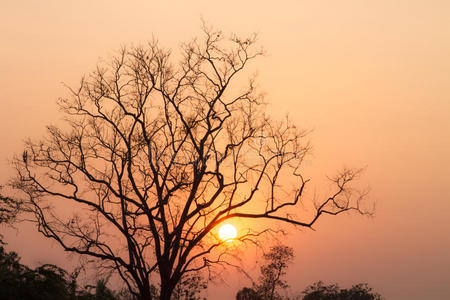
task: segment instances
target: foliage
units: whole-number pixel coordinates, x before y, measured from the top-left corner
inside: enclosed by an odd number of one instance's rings
[[[12,225],[12,224],[15,220],[21,209],[21,202],[0,194],[0,225],[6,224],[7,225]],[[3,239],[3,237],[0,233],[0,245],[4,244]],[[2,188],[0,185],[0,190],[1,192]]]
[[[238,292],[236,296],[236,300],[260,300],[260,298],[257,292],[252,288],[245,287],[238,291]]]
[[[78,290],[77,288],[76,277],[71,276],[63,269],[54,265],[49,264],[45,264],[33,269],[21,264],[19,256],[14,252],[6,252],[4,248],[0,246],[0,298],[3,300],[47,300],[51,299],[66,300],[120,300],[113,291],[106,287],[106,280],[99,280],[95,287],[95,293],[91,293],[86,289]]]
[[[302,298],[305,300],[380,300],[383,298],[377,293],[373,292],[371,288],[365,283],[358,284],[353,286],[349,289],[340,289],[338,285],[335,284],[326,286],[323,282],[319,281],[308,287],[304,290],[303,294],[306,295]]]
[[[293,258],[293,250],[291,247],[280,245],[271,247],[269,252],[264,255],[264,257],[267,262],[265,265],[261,266],[261,276],[257,285],[256,289],[259,295],[261,295],[261,299],[267,299],[269,300],[280,299],[280,295],[277,291],[277,288],[284,289],[288,287],[287,283],[281,278],[285,275],[285,271],[288,266],[288,264],[292,262]]]
[[[176,286],[173,293],[172,298],[174,300],[201,300],[200,293],[208,287],[207,282],[200,275],[196,274],[186,274],[179,282]]]
[[[239,291],[236,296],[236,299],[249,300],[255,299],[268,300],[282,299],[282,297],[279,293],[279,289],[286,289],[288,286],[286,282],[282,278],[285,274],[288,266],[292,261],[294,256],[292,248],[284,245],[277,245],[270,248],[270,251],[264,255],[266,262],[260,269],[261,274],[258,283],[254,285],[253,289],[246,287]]]
[[[20,208],[20,203],[16,201],[9,197],[4,196],[0,194],[0,224],[5,223],[9,223],[13,221],[16,217],[19,212]],[[1,191],[1,186],[0,189]]]
[[[270,251],[263,257],[268,261],[261,268],[261,275],[257,284],[254,284],[253,288],[245,287],[239,291],[236,296],[236,300],[257,300],[290,299],[292,298],[282,296],[276,288],[284,289],[288,287],[287,283],[281,279],[285,275],[285,271],[289,264],[293,258],[293,249],[286,246],[278,245],[271,248]],[[342,289],[336,284],[328,285],[324,285],[321,280],[308,287],[303,291],[303,300],[382,300],[381,296],[370,288],[367,283],[362,283],[354,285],[349,289]]]
[[[66,272],[62,269],[56,266],[48,264],[43,265],[33,270],[19,263],[19,256],[13,252],[8,253],[0,246],[0,287],[3,299],[70,299],[68,283],[66,279]]]

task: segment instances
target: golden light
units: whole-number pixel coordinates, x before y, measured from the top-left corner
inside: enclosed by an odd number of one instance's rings
[[[232,241],[230,240],[236,238],[237,234],[237,230],[236,229],[233,225],[229,224],[224,224],[226,225],[221,226],[219,230],[219,238],[223,241]]]

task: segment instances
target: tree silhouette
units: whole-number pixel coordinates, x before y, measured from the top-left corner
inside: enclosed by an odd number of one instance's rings
[[[236,300],[259,300],[261,299],[256,291],[252,288],[245,287],[238,291],[238,292],[236,296]]]
[[[15,221],[19,213],[21,212],[22,208],[21,202],[17,200],[11,198],[0,194],[0,225],[12,225]],[[3,237],[0,233],[0,245],[4,244]],[[2,189],[2,186],[0,186],[0,193]]]
[[[197,274],[188,274],[184,276],[176,286],[172,295],[172,300],[198,300],[202,299],[199,294],[207,288],[207,282],[202,277]]]
[[[106,287],[106,280],[99,280],[96,286],[94,286],[95,293],[93,294],[86,290],[78,290],[75,276],[71,276],[63,269],[57,266],[50,264],[44,264],[34,269],[28,267],[20,263],[20,259],[16,252],[6,252],[4,248],[0,245],[0,299],[5,300],[16,300],[20,299],[39,300],[57,299],[62,300],[119,300],[110,289]]]
[[[21,210],[21,205],[20,201],[18,201],[9,197],[1,195],[0,193],[0,224],[5,224],[3,223],[9,224],[13,222],[14,221]],[[0,185],[0,190],[1,192],[2,188]]]
[[[373,292],[371,288],[365,283],[358,284],[353,286],[349,289],[340,289],[338,285],[335,284],[326,286],[323,282],[319,281],[310,286],[305,289],[303,293],[304,295],[303,300],[382,300],[382,296],[377,293]]]
[[[257,289],[258,293],[261,295],[261,299],[265,299],[272,300],[280,298],[276,290],[277,287],[283,289],[288,287],[287,283],[281,278],[285,273],[288,264],[292,262],[293,256],[293,249],[287,246],[279,245],[271,247],[270,251],[264,255],[265,260],[266,258],[267,263],[261,267],[261,275]]]
[[[277,245],[271,247],[269,252],[264,255],[266,263],[261,266],[260,270],[261,274],[258,281],[253,288],[245,287],[239,291],[236,296],[236,300],[250,300],[254,299],[267,300],[282,299],[282,298],[276,288],[286,289],[288,285],[282,278],[285,274],[287,267],[291,263],[294,256],[292,248],[284,245]]]
[[[221,223],[234,219],[263,221],[269,231],[268,219],[311,228],[322,215],[335,215],[348,211],[364,213],[359,204],[366,193],[357,193],[348,185],[359,176],[360,170],[344,170],[332,179],[337,189],[323,200],[311,199],[315,211],[304,211],[307,200],[303,195],[308,180],[301,175],[303,158],[311,150],[303,132],[288,120],[277,122],[267,116],[262,94],[258,92],[253,76],[245,85],[238,75],[246,70],[249,62],[264,53],[256,44],[256,36],[241,38],[233,36],[228,40],[222,33],[205,27],[203,38],[182,45],[178,56],[159,47],[155,41],[141,47],[124,48],[108,62],[102,63],[75,88],[68,88],[70,95],[58,101],[58,105],[67,116],[65,126],[49,126],[47,136],[39,141],[28,141],[24,152],[14,160],[18,175],[13,186],[24,192],[24,197],[33,212],[40,232],[58,243],[66,250],[101,261],[101,267],[116,270],[132,294],[141,299],[152,299],[151,285],[160,282],[160,299],[169,299],[178,283],[185,274],[226,262],[227,244],[216,237],[215,230]],[[255,240],[265,230],[241,230],[237,241]]]

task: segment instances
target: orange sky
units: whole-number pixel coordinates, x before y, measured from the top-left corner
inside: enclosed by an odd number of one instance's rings
[[[337,282],[344,286],[365,281],[389,299],[441,299],[450,298],[450,123],[450,2],[445,0],[408,0],[348,1],[299,0],[295,1],[170,1],[170,5],[162,1],[66,1],[11,1],[2,3],[0,11],[0,135],[2,142],[0,149],[1,169],[0,182],[5,182],[13,173],[7,161],[15,153],[20,152],[24,138],[41,136],[47,124],[59,122],[55,99],[66,94],[60,83],[76,84],[82,74],[91,71],[100,57],[106,57],[123,44],[144,42],[155,35],[165,47],[174,47],[200,33],[200,17],[226,32],[244,34],[259,31],[261,43],[270,54],[250,66],[258,71],[261,89],[267,92],[273,114],[279,116],[289,113],[299,126],[313,130],[314,157],[307,168],[311,178],[320,180],[341,166],[368,166],[364,179],[372,188],[371,198],[377,202],[377,213],[373,219],[356,216],[343,216],[321,220],[315,231],[293,231],[288,244],[294,246],[296,259],[288,274],[292,293],[301,291],[306,285],[320,279],[327,282]],[[50,262],[64,264],[64,258],[57,246],[45,241],[28,226],[23,226],[18,233],[9,231],[6,236],[10,248],[19,252],[25,263],[33,264]],[[231,299],[241,283],[230,280],[227,287],[211,287],[211,291],[220,291],[224,299]]]

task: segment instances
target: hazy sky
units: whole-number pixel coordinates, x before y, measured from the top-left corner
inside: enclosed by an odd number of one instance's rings
[[[292,293],[296,293],[315,281],[336,282],[344,286],[366,281],[388,299],[450,299],[450,1],[387,0],[271,1],[2,1],[0,8],[0,153],[1,165],[0,182],[5,182],[13,173],[7,161],[16,153],[20,153],[24,138],[41,136],[49,123],[57,123],[60,118],[55,105],[56,98],[66,95],[61,82],[75,85],[83,74],[92,70],[100,57],[107,57],[122,45],[144,43],[155,35],[165,47],[170,48],[199,34],[201,17],[219,29],[244,35],[256,31],[269,54],[250,66],[259,73],[260,88],[266,92],[274,116],[283,116],[287,111],[300,127],[313,129],[314,156],[308,166],[308,173],[319,182],[328,174],[344,166],[368,166],[363,181],[372,187],[371,199],[377,203],[376,217],[346,216],[323,219],[316,227],[317,231],[293,231],[287,244],[295,247],[296,258],[288,273]],[[65,265],[65,257],[56,245],[43,240],[30,226],[22,226],[18,232],[7,231],[8,248],[19,252],[25,263],[34,264],[51,262]],[[211,287],[210,298],[232,299],[242,282],[227,280],[228,286]]]

